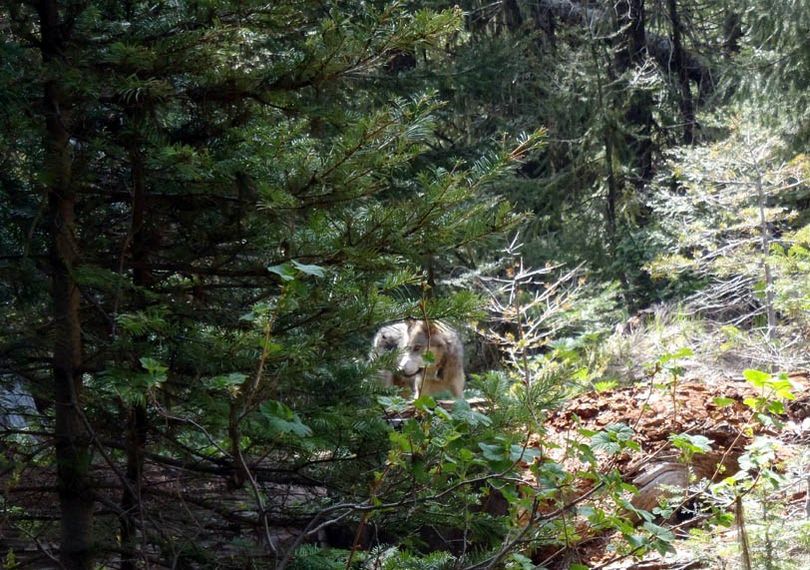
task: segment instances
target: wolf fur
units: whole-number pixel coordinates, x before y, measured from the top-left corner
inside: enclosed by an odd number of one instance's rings
[[[407,344],[407,324],[403,321],[381,327],[375,335],[372,343],[371,360],[375,360],[391,352],[403,352]],[[388,387],[397,386],[405,397],[411,397],[413,389],[413,380],[402,376],[389,370],[382,370],[377,374],[384,386]],[[400,356],[397,355],[397,362]]]
[[[443,391],[450,391],[456,399],[462,397],[465,380],[463,365],[464,358],[463,345],[456,331],[446,324],[439,321],[410,320],[405,321],[407,339],[399,365],[399,373],[412,380],[415,397],[437,394]],[[426,358],[427,353],[431,354],[433,358]]]
[[[407,342],[399,366],[400,374],[413,379],[415,396],[432,395],[448,390],[457,398],[462,398],[465,380],[463,365],[464,358],[463,345],[456,331],[446,324],[439,321],[407,320]],[[432,359],[424,358],[428,352],[432,354]]]
[[[436,394],[447,390],[457,398],[462,397],[465,380],[463,364],[464,358],[463,345],[457,332],[448,325],[439,321],[429,321],[409,319],[381,327],[374,338],[371,355],[373,360],[392,351],[400,352],[397,371],[382,371],[379,376],[384,386],[398,386],[406,397]],[[429,351],[433,355],[429,360],[425,356]]]

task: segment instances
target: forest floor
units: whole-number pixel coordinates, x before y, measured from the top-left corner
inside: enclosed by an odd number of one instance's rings
[[[584,429],[586,434],[620,423],[632,427],[642,452],[610,458],[607,466],[618,468],[624,479],[639,488],[631,503],[650,512],[665,497],[687,507],[663,524],[675,534],[674,551],[665,555],[651,554],[641,559],[616,554],[620,536],[601,536],[577,552],[576,562],[600,570],[729,569],[805,570],[810,567],[810,379],[804,350],[763,353],[754,342],[728,342],[724,332],[668,318],[658,318],[637,330],[613,335],[602,378],[619,377],[622,382],[578,395],[551,415],[544,438],[559,444],[563,456],[566,442]],[[774,404],[771,422],[752,409],[755,397],[779,401],[769,389],[755,386],[744,378],[744,369],[795,370],[787,373],[793,397]],[[755,485],[748,492],[737,486],[741,501],[734,504],[734,493],[712,494],[708,485],[736,475],[746,466]],[[671,434],[707,437],[711,450],[688,458],[672,444]],[[709,517],[696,508],[698,502],[737,513],[729,527],[704,525]],[[744,453],[769,448],[767,464],[752,469]],[[749,564],[742,559],[741,537],[746,540]],[[773,474],[767,482],[762,475],[766,469]]]
[[[784,560],[770,568],[810,568],[810,505],[807,490],[810,480],[810,375],[794,373],[791,377],[796,399],[788,402],[780,422],[765,427],[757,422],[752,411],[744,402],[747,398],[758,397],[760,392],[742,380],[714,380],[711,384],[699,379],[684,379],[662,383],[656,378],[627,387],[582,394],[553,414],[547,424],[547,440],[567,441],[580,430],[598,431],[619,423],[633,427],[636,441],[641,445],[641,453],[617,457],[613,462],[626,480],[634,483],[640,491],[632,500],[634,506],[651,511],[661,498],[674,494],[677,503],[678,488],[688,488],[687,493],[693,493],[700,479],[718,481],[739,471],[738,459],[757,436],[767,436],[777,445],[772,468],[783,477],[784,484],[765,493],[752,493],[744,499],[748,515],[744,521],[755,560],[765,556]],[[738,524],[728,529],[717,527],[709,532],[700,529],[701,516],[682,515],[668,525],[679,539],[675,541],[676,552],[665,556],[651,555],[641,560],[630,557],[612,562],[617,557],[612,543],[618,537],[604,536],[579,553],[579,561],[591,568],[641,570],[704,568],[716,569],[743,568],[739,563]],[[685,434],[709,438],[712,450],[685,462],[670,440],[670,434]],[[769,568],[763,564],[754,564],[753,568]],[[688,484],[691,473],[696,480]]]
[[[650,512],[664,496],[691,495],[702,479],[718,481],[738,473],[745,449],[763,438],[775,445],[769,467],[779,478],[774,485],[760,484],[743,496],[743,516],[726,527],[706,527],[703,513],[682,512],[664,525],[675,534],[674,551],[665,555],[651,554],[640,559],[620,554],[623,541],[619,535],[593,536],[573,549],[571,561],[595,570],[682,570],[702,568],[713,570],[745,569],[741,556],[740,531],[745,531],[751,560],[750,569],[806,570],[810,565],[810,373],[805,365],[788,374],[794,399],[785,401],[772,423],[763,424],[745,401],[763,396],[763,391],[744,379],[743,369],[755,367],[757,362],[707,341],[707,334],[690,343],[681,325],[614,335],[611,357],[601,359],[605,370],[598,377],[622,379],[614,385],[581,393],[548,416],[545,435],[534,435],[530,443],[547,451],[549,459],[561,461],[569,471],[581,467],[565,456],[567,442],[621,423],[632,428],[641,450],[631,455],[615,455],[599,463],[603,471],[615,468],[639,489],[631,503]],[[149,455],[142,494],[157,527],[170,534],[174,528],[196,520],[199,544],[219,552],[222,558],[256,556],[251,541],[239,541],[246,529],[257,528],[255,503],[248,491],[233,493],[223,484],[213,484],[211,475],[227,474],[226,466],[182,466],[159,463]],[[50,568],[55,550],[55,483],[52,470],[32,464],[12,482],[0,480],[5,491],[13,490],[22,514],[33,521],[25,534],[8,534],[0,523],[0,546],[13,549],[26,568]],[[98,514],[99,524],[117,525],[115,506],[120,496],[119,476],[101,461],[95,478],[104,483],[98,493],[109,508]],[[315,486],[265,483],[278,507],[318,500],[322,490]],[[706,437],[712,449],[686,460],[670,440],[672,433]],[[734,509],[725,496],[707,492],[705,483],[700,497],[727,511]],[[276,528],[276,540],[291,539],[296,528]],[[271,477],[273,465],[256,469],[259,475]],[[757,469],[750,470],[754,479],[760,478]]]

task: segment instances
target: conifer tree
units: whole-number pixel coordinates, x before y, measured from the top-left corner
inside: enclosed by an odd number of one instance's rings
[[[3,315],[10,325],[3,334],[4,382],[23,377],[42,405],[41,429],[54,434],[61,517],[60,561],[66,568],[90,568],[116,551],[124,568],[137,568],[153,554],[162,559],[197,557],[193,531],[154,507],[163,500],[147,484],[161,466],[214,478],[253,497],[257,528],[271,557],[280,555],[273,529],[290,523],[287,505],[268,494],[271,483],[328,489],[338,497],[365,487],[369,462],[387,447],[387,428],[366,394],[375,389],[363,361],[370,332],[381,322],[407,314],[460,317],[476,306],[470,295],[444,296],[442,303],[416,305],[427,279],[418,271],[426,257],[494,239],[518,220],[502,199],[486,190],[490,182],[536,143],[529,137],[513,152],[496,153],[473,164],[433,168],[423,157],[434,136],[435,94],[422,92],[394,98],[374,88],[374,80],[399,53],[438,49],[461,25],[458,11],[403,11],[396,4],[374,3],[326,7],[318,2],[41,2],[27,4],[5,3],[0,20],[8,30],[2,79],[13,106],[1,144],[21,141],[3,178],[3,193],[25,207],[0,212],[11,227],[0,236],[11,254],[3,259],[5,275],[37,275],[51,285],[31,292],[4,286]],[[116,497],[101,491],[97,470],[114,473]],[[119,519],[118,530],[96,511],[101,503]],[[197,504],[211,516],[236,516],[217,506]]]

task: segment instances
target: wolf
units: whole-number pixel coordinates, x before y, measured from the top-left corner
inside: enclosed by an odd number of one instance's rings
[[[412,381],[414,394],[417,399],[422,395],[431,395],[446,391],[450,391],[455,398],[462,398],[465,381],[463,364],[464,360],[463,345],[457,332],[446,324],[439,321],[432,321],[409,319],[404,322],[406,333],[406,340],[398,368],[398,373]]]
[[[465,380],[463,363],[464,359],[463,345],[457,332],[448,325],[439,321],[428,321],[413,319],[406,320],[381,327],[374,337],[372,345],[371,358],[376,359],[392,351],[399,352],[397,371],[381,371],[380,378],[385,386],[397,386],[405,397],[437,394],[447,390],[457,398],[462,397]]]
[[[372,347],[370,356],[371,360],[375,360],[391,352],[397,352],[401,353],[407,345],[407,324],[404,322],[399,322],[381,327],[376,333],[372,342]],[[413,380],[409,379],[389,370],[382,370],[377,374],[384,386],[389,387],[396,386],[406,398],[411,396],[413,391]]]

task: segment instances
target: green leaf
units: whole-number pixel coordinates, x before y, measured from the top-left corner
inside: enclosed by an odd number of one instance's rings
[[[674,352],[665,354],[660,357],[657,361],[662,365],[674,360],[690,357],[694,355],[693,350],[687,347],[684,347]]]
[[[424,395],[413,401],[413,405],[415,409],[419,410],[424,412],[432,410],[437,407],[437,402],[430,395]]]
[[[650,522],[645,522],[642,527],[648,532],[654,540],[652,547],[662,555],[673,550],[671,543],[675,540],[674,534],[670,530]]]
[[[618,384],[618,382],[614,380],[608,381],[602,381],[594,383],[594,388],[596,392],[600,393],[608,391],[614,389]]]
[[[795,400],[796,397],[793,391],[795,387],[793,383],[786,374],[783,373],[778,376],[773,378],[770,384],[770,388],[773,390],[776,397],[788,400]]]
[[[767,407],[767,411],[772,414],[781,415],[785,415],[786,411],[784,404],[780,401],[770,401]]]
[[[511,553],[509,559],[509,564],[507,567],[511,570],[533,570],[538,567],[528,557],[518,553]]]
[[[165,373],[168,369],[155,359],[148,357],[143,357],[138,360],[144,368],[151,375],[159,376],[161,375],[165,375]]]
[[[744,405],[754,410],[760,409],[763,405],[766,399],[755,397],[748,397],[743,400]]]
[[[616,424],[611,424],[605,428],[605,432],[609,434],[613,437],[618,441],[630,441],[634,434],[633,429],[626,425],[627,424],[620,423]]]
[[[448,421],[452,419],[450,412],[441,406],[436,406],[433,411],[435,416],[443,420]]]
[[[294,280],[295,276],[289,264],[285,263],[280,265],[268,266],[267,269],[269,272],[277,274],[284,281],[290,281]]]
[[[408,406],[408,401],[404,398],[395,394],[394,396],[377,396],[377,402],[384,407],[386,411],[396,413],[402,413]]]
[[[633,549],[642,549],[646,545],[646,541],[644,536],[639,534],[632,534],[625,536],[625,538],[629,544]]]
[[[472,409],[467,401],[463,399],[456,400],[452,409],[452,417],[458,421],[466,424],[473,428],[480,426],[488,426],[492,424],[492,420],[487,415]]]
[[[536,458],[541,456],[540,450],[535,448],[528,447],[524,449],[522,445],[513,444],[510,448],[510,459],[515,462],[521,460],[529,464],[533,463]]]
[[[433,364],[436,360],[435,354],[432,351],[428,350],[423,355],[423,359],[429,366],[429,364]]]
[[[213,389],[225,389],[242,385],[247,378],[245,374],[237,372],[234,372],[229,374],[216,376],[205,381],[206,386]]]
[[[723,407],[727,407],[733,404],[735,401],[734,399],[726,397],[717,397],[713,399],[713,403],[717,406],[722,408]]]
[[[406,453],[413,453],[413,443],[411,439],[406,435],[397,431],[389,432],[389,440],[393,446]]]
[[[753,369],[747,369],[743,371],[744,378],[752,385],[757,388],[764,388],[767,384],[769,379],[771,379],[771,375],[765,372]]]
[[[593,451],[601,451],[609,455],[617,454],[621,450],[621,446],[610,438],[610,435],[604,432],[599,432],[591,438]]]
[[[290,408],[282,403],[275,400],[268,400],[259,406],[259,412],[265,419],[274,432],[285,435],[295,435],[299,437],[307,437],[311,436],[313,432],[307,425],[303,424],[297,414]]]
[[[317,277],[325,277],[325,272],[323,268],[317,265],[305,264],[300,263],[294,260],[290,261],[294,267],[300,272],[305,274]]]
[[[630,450],[638,452],[642,451],[642,449],[640,445],[635,441],[630,440],[625,443],[625,447]]]
[[[634,434],[633,429],[624,424],[613,424],[591,437],[592,446],[595,451],[601,451],[610,455],[617,453],[626,447],[637,448],[637,445],[629,445]]]
[[[597,514],[597,510],[593,506],[587,505],[581,505],[576,508],[577,513],[581,516],[587,518],[591,518]]]
[[[275,355],[281,352],[283,352],[284,348],[282,345],[269,339],[265,340],[263,337],[259,341],[259,345],[267,354],[269,356]]]
[[[670,435],[669,440],[675,447],[690,454],[711,452],[713,440],[701,435],[697,435],[685,433],[683,434],[674,434]]]
[[[713,525],[722,526],[727,528],[731,528],[736,518],[734,514],[730,512],[720,512],[713,514],[709,522]]]
[[[478,447],[482,450],[484,458],[490,461],[501,461],[506,458],[505,451],[502,445],[492,444],[487,444],[479,441]]]

